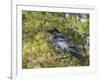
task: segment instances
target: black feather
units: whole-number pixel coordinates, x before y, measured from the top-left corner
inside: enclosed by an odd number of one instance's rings
[[[79,60],[80,60],[81,67],[82,66],[84,65],[83,56],[80,54],[76,54],[75,52],[71,51],[69,51],[70,54],[75,57]]]

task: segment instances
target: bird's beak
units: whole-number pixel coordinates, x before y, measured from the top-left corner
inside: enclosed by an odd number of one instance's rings
[[[49,32],[49,30],[46,30],[46,32]]]
[[[46,31],[50,33],[51,31],[52,30],[48,30]]]

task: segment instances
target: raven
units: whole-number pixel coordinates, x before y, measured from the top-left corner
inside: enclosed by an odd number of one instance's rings
[[[66,54],[70,54],[70,55],[75,57],[79,60],[80,60],[81,65],[84,65],[83,60],[83,58],[82,53],[81,55],[79,51],[78,51],[73,43],[69,41],[67,37],[66,38],[60,33],[58,29],[54,28],[50,29],[46,31],[48,32],[52,35],[50,36],[53,43],[54,43],[55,47],[58,51],[63,51],[65,55]]]

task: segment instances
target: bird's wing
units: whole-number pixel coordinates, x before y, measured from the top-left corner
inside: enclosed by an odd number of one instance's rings
[[[56,35],[58,36],[54,36],[54,38],[53,38],[55,43],[58,44],[56,45],[61,47],[59,48],[65,49],[63,48],[67,49],[67,50],[77,54],[80,54],[78,50],[76,48],[74,44],[70,42],[68,38],[65,38],[65,37],[61,35]]]
[[[68,50],[74,53],[79,54],[80,54],[80,53],[72,42],[67,42],[68,46]]]
[[[74,44],[70,43],[69,44],[68,46],[69,50],[70,51],[76,54],[80,54],[80,53],[77,49]]]

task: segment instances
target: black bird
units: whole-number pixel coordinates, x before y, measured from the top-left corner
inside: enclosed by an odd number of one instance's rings
[[[49,32],[51,35],[51,39],[54,44],[56,49],[59,51],[63,51],[65,55],[66,54],[69,54],[75,57],[79,60],[80,60],[81,65],[84,65],[83,61],[83,57],[80,53],[76,48],[74,44],[67,39],[69,38],[66,38],[60,33],[58,29],[54,28],[52,29],[50,29],[46,32]]]

